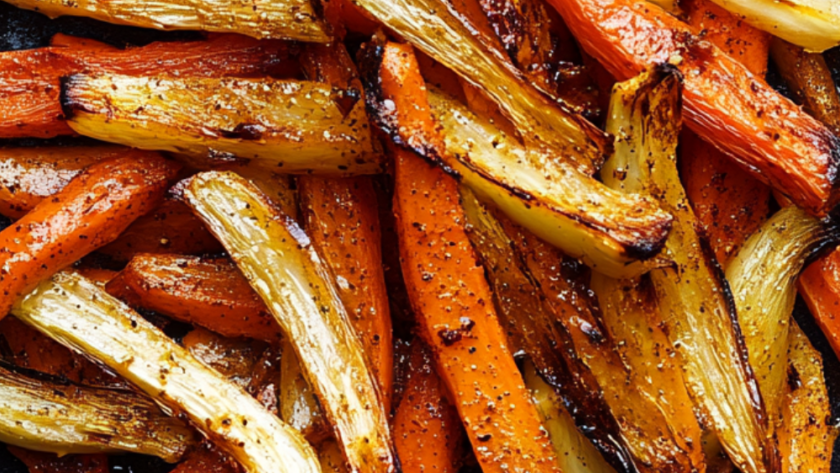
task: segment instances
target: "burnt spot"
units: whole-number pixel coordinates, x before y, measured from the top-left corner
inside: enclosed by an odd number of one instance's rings
[[[219,134],[225,138],[232,139],[237,139],[251,141],[260,140],[267,129],[262,124],[254,123],[240,123],[232,130],[219,130]]]
[[[801,378],[799,373],[797,369],[793,365],[789,365],[787,375],[787,383],[791,391],[795,391],[802,386]]]
[[[450,330],[446,329],[442,329],[438,331],[438,335],[442,341],[445,346],[449,347],[462,340],[463,337],[460,329]]]
[[[59,80],[60,88],[59,97],[59,101],[64,119],[70,119],[74,117],[76,112],[79,111],[86,113],[94,113],[96,111],[74,99],[73,89],[77,84],[83,80],[85,76],[81,74],[75,74],[68,76],[62,76]]]

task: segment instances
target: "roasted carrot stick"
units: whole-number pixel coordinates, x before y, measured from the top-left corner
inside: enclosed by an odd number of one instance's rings
[[[45,279],[89,253],[112,241],[136,219],[153,208],[162,200],[168,181],[176,176],[177,166],[158,156],[151,155],[140,158],[119,158],[96,164],[74,178],[61,192],[37,205],[30,213],[0,233],[0,264],[4,270],[0,274],[0,317],[5,316],[17,298],[27,293]]]
[[[143,255],[135,256],[117,278],[106,284],[106,290],[113,295],[125,299],[130,304],[153,310],[169,317],[202,326],[220,334],[231,337],[242,336],[275,342],[279,337],[279,328],[258,295],[252,290],[248,282],[229,259],[203,259],[196,257],[169,255]],[[126,296],[125,287],[133,293]]]
[[[685,79],[685,116],[690,129],[723,151],[758,178],[789,197],[796,203],[815,215],[824,215],[834,206],[840,195],[835,189],[840,158],[840,140],[823,125],[803,112],[794,104],[777,93],[761,79],[754,76],[744,65],[694,34],[691,27],[651,3],[628,0],[549,0],[563,17],[583,48],[600,62],[619,80],[629,79],[653,64],[671,62],[683,72]]]
[[[412,152],[392,145],[396,161],[395,182],[395,201],[404,275],[412,305],[417,316],[420,332],[435,354],[438,371],[448,387],[484,473],[507,471],[558,472],[551,445],[506,343],[505,336],[493,307],[490,289],[465,232],[463,211],[460,206],[456,181]],[[423,135],[432,140],[440,140],[427,101],[424,82],[410,46],[388,43],[384,49],[380,70],[383,95],[394,103],[399,123],[412,131],[409,135]]]
[[[72,455],[63,457],[59,457],[51,453],[46,453],[36,452],[16,447],[8,446],[9,451],[26,465],[31,473],[109,473],[107,456],[99,454],[95,455]]]
[[[812,314],[830,343],[835,353],[840,357],[840,251],[834,251],[810,265],[802,274],[799,279],[799,292],[807,304]]]
[[[770,189],[728,158],[719,150],[690,131],[682,133],[680,162],[681,172],[688,197],[716,255],[719,262],[723,265],[736,254],[747,238],[760,227],[769,214]],[[708,0],[694,0],[688,4],[689,23],[707,39],[729,55],[743,64],[758,78],[763,78],[767,71],[770,35],[754,28],[721,7]]]
[[[317,250],[336,278],[339,295],[350,317],[350,321],[361,340],[373,373],[378,382],[385,409],[389,412],[393,378],[393,350],[391,321],[387,291],[382,267],[381,240],[377,199],[371,178],[361,177],[344,179],[301,176],[298,180],[301,207],[307,234],[311,236]],[[332,46],[308,45],[301,57],[302,66],[310,79],[325,82],[340,88],[352,87],[362,90],[353,62],[343,44],[338,43]],[[363,106],[364,100],[356,105]]]
[[[145,151],[140,151],[118,146],[81,146],[51,147],[11,148],[0,148],[0,214],[16,219],[25,215],[44,199],[57,193],[67,185],[72,178],[91,165],[117,156],[136,157],[151,154]]]
[[[269,75],[276,77],[287,77],[297,75],[297,63],[289,57],[288,49],[283,42],[273,41],[266,42],[235,35],[218,35],[207,41],[153,43],[144,47],[121,50],[94,43],[79,47],[79,42],[64,37],[58,38],[57,46],[25,51],[5,52],[0,55],[0,138],[27,137],[49,137],[74,134],[62,119],[63,115],[59,102],[60,77],[73,73],[89,71],[131,75],[167,75],[197,77],[258,77]]]
[[[420,473],[424,472],[447,473],[456,473],[458,465],[458,450],[462,435],[457,412],[447,399],[444,385],[435,370],[433,360],[428,350],[420,340],[416,340],[413,344],[407,365],[406,386],[396,411],[393,428],[396,448],[399,455],[404,473]]]
[[[127,228],[116,240],[100,249],[99,253],[106,255],[118,262],[126,262],[136,255],[145,253],[152,254],[170,254],[193,255],[216,254],[223,252],[221,244],[210,233],[205,226],[183,202],[173,199],[166,199],[157,208],[139,218]]]

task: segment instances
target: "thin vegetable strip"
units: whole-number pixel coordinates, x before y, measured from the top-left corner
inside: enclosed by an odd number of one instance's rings
[[[389,428],[376,383],[367,367],[362,346],[349,324],[348,316],[334,287],[329,272],[309,239],[295,222],[270,203],[254,185],[231,172],[205,172],[192,178],[185,191],[186,201],[223,244],[255,290],[262,298],[292,344],[310,383],[321,404],[351,467],[361,472],[393,472],[397,468]]]
[[[246,392],[203,364],[147,321],[122,303],[79,275],[63,272],[42,283],[15,306],[13,315],[63,344],[81,352],[114,370],[168,409],[186,414],[196,428],[237,459],[248,473],[316,473],[320,471],[315,453],[299,433],[272,415]]]

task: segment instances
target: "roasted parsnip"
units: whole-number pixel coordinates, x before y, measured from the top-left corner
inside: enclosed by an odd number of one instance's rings
[[[352,469],[362,472],[395,472],[396,464],[388,424],[376,383],[366,364],[362,345],[349,324],[348,316],[333,285],[330,275],[308,238],[296,223],[269,202],[264,194],[248,181],[231,172],[206,172],[193,177],[184,192],[187,202],[223,244],[251,284],[269,308],[292,344],[310,383],[321,404]]]
[[[93,164],[122,155],[140,155],[144,153],[117,146],[84,146],[56,147],[9,148],[0,148],[0,214],[16,219],[24,216],[45,198],[53,195],[65,187],[74,177]]]
[[[578,429],[570,414],[564,407],[563,401],[549,385],[540,377],[532,364],[528,363],[525,368],[524,376],[525,382],[532,396],[543,419],[544,426],[548,432],[555,450],[561,469],[565,473],[612,473],[616,470],[606,461],[592,444]]]
[[[356,3],[419,49],[458,74],[496,101],[503,112],[515,125],[525,141],[538,148],[547,146],[565,160],[571,160],[584,172],[594,173],[609,153],[611,143],[608,137],[593,125],[561,103],[552,102],[537,88],[529,84],[523,74],[516,69],[502,50],[493,46],[493,41],[484,37],[445,0],[398,0],[387,2],[375,0],[355,0]],[[367,93],[372,94],[372,89],[368,88]]]
[[[725,152],[751,173],[815,215],[825,215],[832,209],[840,196],[837,184],[840,159],[840,140],[823,125],[776,92],[764,81],[752,75],[745,66],[694,34],[688,25],[654,5],[633,0],[548,0],[561,14],[584,50],[595,58],[619,80],[627,80],[651,66],[671,62],[684,73],[685,87],[684,97],[686,122],[693,131]]]
[[[809,51],[821,52],[840,44],[840,4],[832,0],[790,0],[783,2],[768,0],[712,0],[716,3],[740,17],[755,27],[768,32],[787,41],[802,47]]]
[[[131,305],[153,310],[163,315],[205,327],[226,336],[244,336],[273,342],[279,339],[279,328],[263,302],[253,290],[234,264],[227,258],[214,259],[173,255],[156,255],[142,254],[134,257],[116,279],[109,282],[105,289],[112,295],[122,298]],[[123,294],[126,287],[131,294]]]
[[[687,201],[676,167],[676,151],[681,122],[681,75],[674,66],[662,65],[632,80],[615,85],[606,129],[617,136],[616,152],[600,173],[607,186],[624,191],[652,195],[675,216],[674,227],[665,245],[664,255],[673,262],[671,266],[650,271],[671,343],[681,352],[689,392],[734,463],[744,472],[773,472],[778,466],[777,452],[766,434],[767,422],[757,384],[748,363],[735,309],[728,286],[713,256],[697,233],[695,217]]]
[[[11,365],[0,363],[0,406],[4,414],[0,419],[0,441],[33,450],[60,454],[132,452],[157,456],[171,463],[177,462],[196,441],[193,431],[182,421],[164,414],[150,399],[133,391],[85,387],[33,372],[25,372]]]
[[[788,347],[792,322],[791,318],[796,296],[796,281],[806,262],[815,252],[840,239],[837,226],[832,223],[824,223],[794,206],[789,206],[781,210],[764,224],[747,242],[727,268],[726,273],[733,295],[752,368],[755,374],[770,421],[771,431],[775,428],[782,402],[788,373]]]
[[[0,138],[35,137],[43,138],[73,134],[64,119],[60,104],[60,78],[69,74],[87,71],[103,73],[143,76],[192,77],[261,77],[290,78],[299,74],[299,65],[290,57],[288,45],[280,41],[260,41],[239,35],[218,35],[205,41],[175,42],[159,42],[136,48],[121,49],[93,41],[58,34],[53,38],[52,47],[0,53]]]
[[[264,79],[151,78],[116,75],[74,75],[64,79],[62,85],[62,106],[71,128],[79,134],[143,149],[164,150],[203,159],[206,166],[235,162],[254,161],[268,168],[282,167],[284,172],[300,173],[312,171],[333,174],[359,174],[378,172],[381,164],[380,154],[374,151],[372,138],[363,107],[354,107],[358,91],[334,89],[330,86],[313,82]]]
[[[777,38],[773,41],[771,49],[773,59],[782,77],[789,87],[794,96],[794,100],[802,106],[806,112],[826,125],[834,133],[840,137],[840,94],[825,59],[822,54],[810,53],[799,47]],[[840,43],[840,26],[838,26],[838,40]],[[838,20],[840,20],[840,10],[838,10]]]
[[[0,318],[4,317],[15,300],[25,295],[42,281],[91,252],[112,241],[136,219],[155,207],[162,199],[170,179],[175,177],[177,166],[159,156],[151,154],[143,157],[121,157],[99,163],[82,172],[52,198],[44,200],[23,218],[0,233],[0,265],[4,266],[0,279]]]
[[[258,0],[246,2],[221,2],[201,0],[153,0],[140,2],[128,1],[108,1],[86,0],[70,2],[59,0],[6,0],[11,4],[21,8],[38,11],[52,18],[63,16],[81,16],[118,24],[167,30],[200,30],[212,32],[235,33],[262,39],[270,38],[320,42],[326,42],[330,39],[312,4],[304,0],[292,0],[274,1]]]
[[[790,333],[789,362],[787,369],[787,378],[786,395],[782,402],[782,425],[778,432],[779,443],[782,456],[782,471],[786,473],[829,473],[831,469],[831,461],[838,429],[832,422],[831,409],[821,354],[816,350],[796,323],[792,320]]]
[[[63,272],[42,283],[31,293],[17,303],[13,310],[15,316],[62,343],[79,351],[107,366],[137,386],[162,405],[173,411],[184,412],[196,428],[237,459],[248,473],[319,473],[316,454],[300,434],[267,411],[246,392],[203,364],[136,313],[92,283],[73,273]]]
[[[281,377],[282,381],[279,393],[279,414],[282,419],[300,432],[312,443],[317,445],[329,437],[329,428],[322,409],[307,379],[292,345],[288,340],[282,340],[281,370]]]

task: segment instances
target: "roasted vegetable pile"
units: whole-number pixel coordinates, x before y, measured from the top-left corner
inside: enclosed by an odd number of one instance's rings
[[[0,119],[0,384],[0,473],[169,473],[829,473],[840,423],[832,410],[840,341],[840,2],[825,0],[266,0],[223,2],[204,0],[4,0],[0,12]]]

